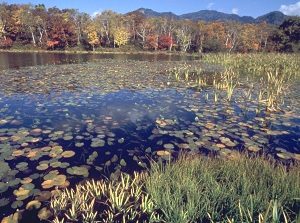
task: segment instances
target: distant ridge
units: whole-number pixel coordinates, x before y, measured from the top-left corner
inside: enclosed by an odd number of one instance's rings
[[[264,15],[260,16],[256,18],[256,22],[259,22],[264,21],[271,24],[276,25],[278,26],[282,24],[283,22],[288,16],[287,16],[282,13],[278,11],[274,11],[269,13],[268,13]]]
[[[180,17],[175,14],[171,12],[157,12],[151,9],[141,8],[138,9],[134,11],[138,11],[141,12],[147,17],[166,17],[170,18],[179,19],[179,18]]]
[[[283,21],[289,16],[287,16],[282,13],[278,11],[273,11],[261,16],[254,18],[250,16],[240,16],[236,14],[232,14],[224,13],[213,10],[201,10],[197,12],[193,12],[185,14],[179,15],[177,15],[171,12],[157,12],[153,10],[144,8],[140,8],[134,11],[136,11],[142,12],[146,17],[166,17],[176,19],[202,20],[208,22],[219,20],[224,21],[229,20],[233,20],[239,22],[243,24],[248,23],[258,23],[264,21],[270,24],[277,25],[277,26],[283,23]]]

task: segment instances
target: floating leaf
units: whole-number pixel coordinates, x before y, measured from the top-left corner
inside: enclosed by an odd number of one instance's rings
[[[23,205],[23,201],[14,201],[11,206],[13,209],[16,209],[22,206]]]
[[[37,200],[33,200],[29,202],[28,202],[26,206],[26,210],[39,209],[41,206],[41,202]]]
[[[160,150],[156,152],[158,156],[169,156],[172,154],[168,151],[162,150]]]
[[[120,160],[120,165],[124,167],[127,165],[126,161],[123,159]]]
[[[124,144],[125,139],[124,138],[120,138],[118,141],[118,143],[122,144],[123,142]]]
[[[48,209],[45,207],[43,208],[38,212],[38,216],[40,220],[46,220],[50,218],[52,215],[53,217],[53,215],[52,211]]]
[[[66,150],[68,151],[64,151],[61,155],[63,156],[61,157],[67,158],[71,157],[75,155],[75,152],[70,150]]]
[[[174,145],[170,143],[166,144],[163,145],[164,148],[169,150],[174,149]]]
[[[36,200],[41,201],[46,201],[50,199],[52,195],[50,191],[41,191],[37,193],[35,197]]]
[[[5,205],[9,204],[10,200],[9,202],[9,199],[5,198],[0,198],[0,207],[7,206]]]
[[[111,158],[111,162],[113,162],[113,163],[118,161],[118,157],[119,156],[115,155]]]

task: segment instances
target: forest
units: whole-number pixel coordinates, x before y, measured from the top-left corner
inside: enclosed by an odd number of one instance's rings
[[[136,11],[125,14],[119,14],[110,10],[106,10],[95,16],[73,9],[46,8],[44,4],[35,5],[29,4],[14,4],[0,3],[0,49],[9,50],[17,49],[24,50],[67,50],[108,51],[114,48],[124,51],[157,51],[190,52],[200,53],[205,52],[239,52],[243,53],[252,52],[300,52],[300,17],[295,16],[289,17],[278,27],[265,22],[249,24],[242,24],[233,20],[205,22],[200,20],[196,21],[186,19],[180,20],[164,17],[153,18],[145,16],[142,12]]]

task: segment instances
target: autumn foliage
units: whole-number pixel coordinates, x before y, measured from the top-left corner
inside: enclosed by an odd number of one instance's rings
[[[240,52],[285,51],[300,51],[300,21],[299,17],[292,17],[288,19],[280,26],[276,27],[265,22],[257,24],[242,24],[232,20],[224,21],[214,21],[210,22],[186,20],[176,20],[166,17],[150,18],[146,17],[142,12],[136,11],[123,15],[110,10],[106,10],[95,16],[91,16],[74,9],[59,9],[55,7],[47,8],[42,4],[37,5],[25,4],[12,4],[2,3],[0,6],[0,48],[9,48],[17,46],[30,46],[35,49],[38,48],[52,50],[64,50],[69,48],[78,47],[88,50],[96,50],[100,47],[111,48],[119,48],[125,45],[140,47],[140,49],[149,50],[179,51],[186,52],[209,52],[213,51]]]

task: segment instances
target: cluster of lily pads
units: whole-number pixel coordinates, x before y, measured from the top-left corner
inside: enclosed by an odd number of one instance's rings
[[[169,161],[177,157],[180,150],[192,153],[211,153],[226,157],[235,156],[237,150],[247,150],[251,152],[264,152],[272,154],[278,159],[294,162],[300,161],[299,101],[294,98],[285,98],[284,110],[279,112],[260,111],[256,113],[257,105],[253,100],[244,100],[249,89],[242,84],[238,85],[230,101],[222,88],[218,89],[219,98],[224,100],[211,101],[215,94],[215,89],[210,87],[198,88],[193,79],[177,80],[169,76],[169,70],[184,66],[201,68],[203,72],[207,71],[208,75],[222,71],[222,67],[203,63],[199,61],[156,62],[135,61],[99,60],[97,63],[30,67],[14,70],[0,71],[0,191],[1,195],[0,206],[4,216],[12,216],[16,210],[38,209],[40,219],[49,219],[51,213],[42,202],[50,198],[57,190],[69,187],[70,183],[77,183],[86,178],[99,178],[102,174],[116,180],[122,173],[147,168],[149,164],[149,159]],[[291,85],[289,91],[297,96],[295,85]],[[209,75],[206,80],[213,79]]]

